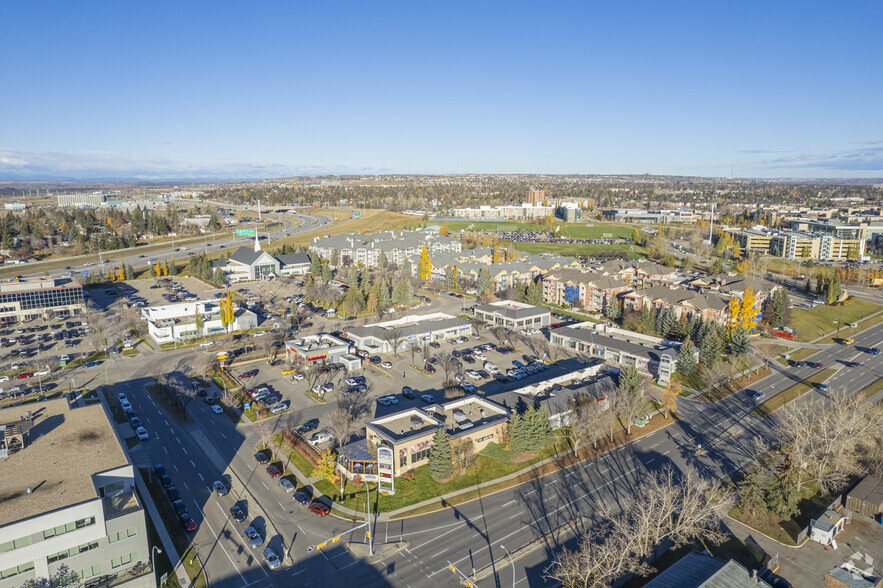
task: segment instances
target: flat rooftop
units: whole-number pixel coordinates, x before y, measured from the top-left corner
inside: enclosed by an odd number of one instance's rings
[[[129,463],[101,404],[71,409],[65,399],[56,399],[43,402],[10,407],[0,411],[0,423],[17,422],[31,410],[34,425],[27,437],[23,449],[0,461],[0,526],[97,498],[98,494],[92,479],[93,474],[124,466]],[[33,488],[33,494],[27,494],[28,487]]]

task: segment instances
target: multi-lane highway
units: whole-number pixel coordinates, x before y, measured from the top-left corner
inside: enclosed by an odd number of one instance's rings
[[[202,241],[194,244],[191,237],[186,239],[188,244],[183,247],[170,242],[167,249],[146,254],[139,254],[136,249],[124,257],[118,257],[114,251],[103,252],[105,259],[111,255],[113,262],[105,262],[104,266],[123,263],[135,267],[143,266],[149,263],[147,260],[167,261],[173,257],[179,262],[185,261],[189,254],[198,253],[212,253],[241,246],[248,246],[254,243],[254,238],[229,236],[215,239],[206,233]],[[331,217],[315,214],[296,213],[292,212],[284,215],[277,213],[273,214],[283,225],[265,234],[271,245],[273,240],[316,230],[329,225],[334,221]],[[59,277],[70,273],[82,275],[83,271],[99,271],[102,267],[100,263],[78,264],[71,262],[70,270],[63,268],[48,271],[50,276]],[[26,276],[42,276],[45,272],[37,265],[27,268],[32,272],[19,274]],[[262,246],[267,247],[267,241],[262,241]]]

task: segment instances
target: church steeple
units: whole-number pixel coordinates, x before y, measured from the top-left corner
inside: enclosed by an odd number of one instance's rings
[[[259,252],[262,250],[261,249],[258,237],[257,229],[255,229],[255,239],[254,250],[255,252]]]

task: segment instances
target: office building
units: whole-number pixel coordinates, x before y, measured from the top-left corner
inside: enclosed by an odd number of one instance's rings
[[[342,358],[347,359],[350,354],[350,342],[326,333],[311,335],[285,341],[286,357],[288,361],[294,361],[297,357],[305,366],[316,365],[321,365],[329,363],[342,363]],[[359,359],[352,355],[357,364],[361,363]]]
[[[245,331],[256,328],[258,324],[256,314],[244,308],[235,308],[233,322],[225,327],[220,315],[220,300],[212,300],[198,301],[142,308],[141,315],[147,321],[149,334],[158,344],[184,341],[190,339],[229,332]],[[197,315],[201,320],[201,328],[197,323]]]
[[[89,194],[84,193],[80,194],[59,194],[57,197],[59,207],[98,207],[103,205],[106,201],[106,196],[103,194]]]
[[[425,315],[412,315],[392,320],[347,329],[347,338],[357,347],[373,353],[392,353],[396,348],[400,350],[405,349],[412,345],[420,345],[433,341],[444,341],[455,337],[471,335],[472,329],[470,321],[444,313],[432,313]]]
[[[492,327],[501,326],[508,330],[523,330],[531,328],[539,329],[552,323],[550,310],[515,301],[505,300],[478,305],[474,309],[475,318],[483,321]]]
[[[68,278],[36,277],[26,277],[0,283],[0,322],[11,323],[43,318],[49,319],[73,316],[84,311],[84,299],[82,286],[77,282]]]
[[[32,405],[15,406],[2,411],[0,430],[0,564],[0,588],[19,588],[27,582],[50,578],[63,566],[78,576],[85,586],[96,585],[126,588],[145,588],[156,585],[149,565],[150,555],[144,509],[135,491],[133,468],[100,403],[72,409],[63,398]]]

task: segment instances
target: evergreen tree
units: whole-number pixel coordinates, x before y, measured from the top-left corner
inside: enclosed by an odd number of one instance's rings
[[[483,267],[479,273],[477,281],[477,292],[479,296],[486,294],[492,290],[493,286],[492,280],[490,274],[488,270]]]
[[[689,324],[689,333],[688,335],[693,341],[698,342],[701,336],[702,321],[701,317],[698,313],[693,315],[690,319]]]
[[[12,235],[8,231],[4,231],[2,237],[0,240],[0,248],[6,250],[10,250],[14,247],[14,243]]]
[[[385,253],[385,251],[381,250],[381,252],[378,258],[378,266],[381,268],[387,268],[389,264],[388,259]]]
[[[212,278],[212,283],[218,286],[224,286],[226,282],[226,275],[224,271],[219,267],[215,269],[214,274]]]
[[[789,454],[779,467],[775,476],[770,479],[766,490],[767,500],[767,505],[772,512],[787,520],[800,513],[798,503],[800,495],[797,489],[797,477],[800,473],[795,468]]]
[[[731,353],[738,356],[747,354],[750,350],[750,345],[751,347],[747,329],[740,328],[733,331],[732,335],[729,342],[729,349]]]
[[[347,277],[347,283],[350,287],[350,289],[358,288],[358,271],[354,268],[349,270]]]
[[[525,416],[516,413],[509,419],[508,426],[509,448],[512,453],[516,454],[525,453],[530,451],[530,435]]]
[[[396,285],[392,294],[392,302],[396,305],[406,306],[411,304],[414,293],[409,279],[403,277]]]
[[[612,321],[616,321],[621,317],[622,313],[620,303],[618,299],[612,296],[607,302],[604,312],[605,317]]]
[[[552,431],[549,412],[544,407],[537,409],[531,408],[526,415],[529,426],[529,432],[531,452],[538,453],[551,441]]]
[[[536,282],[532,282],[527,286],[525,294],[526,303],[535,306],[542,306],[543,302],[543,289],[541,283]]]
[[[703,339],[700,348],[700,358],[704,364],[710,366],[716,364],[720,359],[722,347],[722,340],[718,333],[717,329],[711,328]]]
[[[178,269],[177,264],[174,259],[174,257],[172,257],[169,264],[169,275],[173,276],[178,274]]]
[[[641,379],[636,367],[632,365],[622,368],[619,373],[617,385],[620,389],[632,393],[637,392],[641,387]]]
[[[674,310],[670,308],[667,308],[659,314],[662,316],[659,320],[661,327],[658,331],[661,337],[669,337],[673,331],[677,319]]]
[[[135,279],[135,271],[134,267],[130,264],[129,263],[127,270],[127,279]]]
[[[747,474],[744,479],[737,483],[739,494],[739,509],[753,516],[760,510],[766,506],[767,501],[764,489],[755,474]]]
[[[320,269],[321,277],[325,282],[330,281],[332,277],[332,273],[331,266],[327,263],[322,262]]]
[[[429,455],[428,468],[430,474],[436,481],[447,480],[453,475],[453,467],[450,440],[444,428],[441,428],[436,431],[430,451]]]
[[[311,273],[314,278],[321,277],[321,260],[319,256],[315,254],[310,254],[311,269]]]
[[[697,367],[697,362],[695,354],[695,347],[689,338],[682,343],[678,353],[677,366],[677,371],[685,375],[689,375],[695,371]]]
[[[376,286],[377,288],[377,309],[381,312],[391,307],[391,297],[389,287],[385,281]]]
[[[640,313],[640,317],[643,328],[643,333],[650,333],[654,331],[655,327],[655,319],[649,305],[645,304],[641,307]]]
[[[842,290],[841,280],[838,273],[835,271],[831,277],[827,280],[825,295],[828,304],[833,304],[840,298]]]

